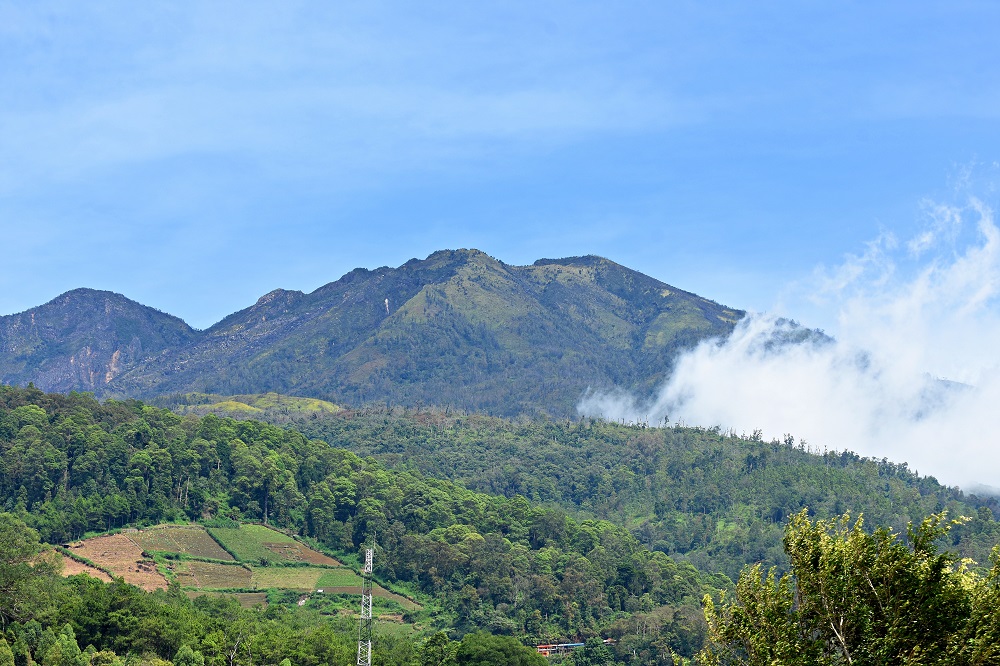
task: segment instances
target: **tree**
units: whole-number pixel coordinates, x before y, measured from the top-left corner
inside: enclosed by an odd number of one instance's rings
[[[172,660],[174,666],[204,666],[205,660],[203,655],[199,652],[194,650],[186,644],[180,647]]]
[[[8,642],[4,637],[0,636],[0,666],[14,666],[15,662],[13,652]]]
[[[5,624],[11,621],[23,621],[29,618],[34,608],[44,603],[48,586],[53,580],[60,566],[54,554],[46,554],[40,543],[38,532],[30,528],[15,516],[9,513],[0,513],[0,620]]]
[[[784,664],[849,664],[856,666],[902,664],[993,664],[1000,654],[995,640],[1000,622],[997,588],[1000,581],[1000,559],[995,558],[992,573],[985,578],[974,573],[949,553],[938,553],[934,542],[962,520],[944,524],[944,514],[935,514],[908,530],[907,544],[885,527],[866,534],[860,517],[852,526],[848,516],[813,523],[803,509],[787,526],[783,543],[791,563],[791,572],[779,577],[773,567],[765,576],[759,564],[742,572],[733,599],[723,601],[719,607],[705,597],[710,643],[698,657],[703,664],[779,665]]]
[[[443,631],[439,631],[427,639],[422,646],[419,654],[420,662],[420,666],[452,666],[456,663],[454,657],[458,644],[449,640],[447,633]]]
[[[572,655],[571,662],[573,666],[615,666],[616,662],[613,653],[603,642],[599,637],[588,638],[583,648],[575,649]]]
[[[536,651],[520,644],[514,638],[506,636],[495,636],[485,632],[475,632],[465,636],[461,642],[456,653],[455,663],[459,666],[543,666],[547,663]]]

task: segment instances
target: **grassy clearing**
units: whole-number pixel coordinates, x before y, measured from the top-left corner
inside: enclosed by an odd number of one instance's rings
[[[326,570],[320,577],[317,582],[317,588],[356,586],[360,586],[362,582],[361,577],[353,571],[348,569],[340,569],[338,570]]]
[[[304,563],[333,566],[340,566],[339,562],[323,554],[313,550],[292,538],[262,525],[247,524],[236,528],[209,528],[210,532],[242,561],[257,563],[262,561],[277,562]]]
[[[267,592],[237,593],[224,593],[208,591],[192,590],[184,593],[190,598],[193,599],[200,596],[223,597],[231,597],[236,599],[243,608],[251,608],[257,604],[268,605]]]
[[[260,567],[253,570],[252,587],[263,589],[268,588],[276,588],[309,591],[317,589],[320,578],[330,570],[324,568],[308,567]],[[360,581],[356,574],[355,579]]]
[[[233,417],[256,417],[268,413],[284,416],[304,416],[336,413],[343,410],[338,405],[318,399],[289,396],[273,393],[226,396],[210,394],[191,393],[178,397],[176,404],[169,405],[173,411],[183,414],[192,413],[203,415],[210,412]]]
[[[263,560],[278,560],[282,559],[281,555],[263,544],[296,544],[295,540],[288,536],[264,526],[248,524],[235,528],[208,528],[210,532],[224,544],[227,549],[236,554],[237,558],[242,561],[257,562]]]
[[[253,576],[252,572],[242,566],[195,561],[181,561],[169,564],[168,569],[172,572],[175,578],[183,588],[211,589],[244,589],[254,587],[252,580]]]
[[[195,525],[189,526],[164,525],[142,530],[131,536],[144,550],[180,553],[195,557],[201,557],[222,560],[233,560],[232,556],[220,547],[208,534],[203,527]]]

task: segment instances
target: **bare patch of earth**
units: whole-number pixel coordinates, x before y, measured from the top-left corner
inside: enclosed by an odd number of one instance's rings
[[[62,575],[67,577],[83,573],[103,581],[109,582],[113,579],[105,572],[75,560],[60,553],[63,565]]]
[[[109,570],[129,583],[148,591],[167,588],[166,580],[158,571],[154,562],[150,559],[142,556],[142,548],[124,533],[97,537],[70,544],[69,548],[75,553]]]

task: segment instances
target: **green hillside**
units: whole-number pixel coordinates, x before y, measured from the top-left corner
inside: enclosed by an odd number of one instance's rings
[[[545,642],[568,636],[616,635],[635,648],[658,643],[690,655],[700,646],[705,627],[697,606],[703,593],[731,584],[722,577],[701,574],[692,566],[643,547],[629,531],[607,521],[574,519],[562,511],[543,508],[520,497],[507,498],[475,492],[447,481],[430,479],[413,472],[391,471],[377,461],[261,422],[179,415],[133,401],[100,403],[84,394],[61,395],[0,386],[0,444],[3,454],[0,494],[6,500],[3,507],[39,531],[44,541],[62,543],[107,528],[216,517],[262,521],[292,530],[350,558],[364,538],[377,531],[376,577],[432,599],[438,611],[428,619],[432,626],[462,633],[475,629],[516,636],[519,640]],[[648,627],[642,636],[630,636],[628,626],[637,621]]]
[[[707,628],[698,603],[703,594],[731,588],[730,575],[753,562],[788,565],[781,542],[782,523],[802,508],[819,518],[845,511],[866,513],[866,525],[898,526],[942,510],[970,517],[939,540],[939,546],[984,562],[1000,535],[993,513],[997,502],[964,495],[888,461],[865,460],[849,453],[815,452],[792,440],[770,442],[703,429],[630,427],[597,421],[561,422],[374,408],[301,418],[298,427],[328,441],[257,421],[177,414],[134,401],[99,403],[86,394],[46,394],[38,390],[0,387],[0,491],[7,516],[27,522],[47,541],[59,543],[109,528],[211,518],[265,521],[319,542],[350,563],[361,540],[374,530],[379,534],[376,577],[428,600],[418,623],[428,632],[441,628],[459,636],[479,628],[529,644],[573,637],[611,637],[621,660],[634,653],[667,660],[672,652],[690,657],[704,645]],[[204,588],[316,587],[329,570],[310,562],[289,562],[291,573],[277,571],[289,544],[260,527],[239,535],[217,530],[230,549],[269,564],[230,581],[238,566],[213,559],[176,561],[173,576]],[[166,657],[179,647],[175,641],[122,630],[129,641],[103,644],[126,650],[133,642]],[[198,609],[158,592],[169,613],[214,613],[213,599],[198,599]],[[94,595],[107,583],[69,581],[75,595]],[[191,629],[207,651],[215,639]],[[391,663],[416,663],[412,653],[390,658]],[[413,638],[397,637],[394,649],[413,644]],[[75,605],[57,611],[72,619]],[[333,642],[349,645],[346,633]],[[299,418],[273,412],[288,422]]]
[[[783,524],[804,507],[819,518],[863,513],[870,524],[888,526],[903,534],[908,523],[943,509],[975,520],[951,531],[949,545],[961,555],[987,565],[991,548],[1000,541],[1000,528],[993,515],[1000,507],[994,498],[970,496],[940,484],[932,477],[915,475],[904,463],[862,458],[852,452],[813,451],[790,435],[780,442],[708,429],[675,426],[652,428],[595,421],[512,420],[476,415],[371,408],[337,415],[288,421],[303,432],[364,456],[373,456],[392,468],[414,470],[431,477],[446,478],[477,491],[512,496],[519,495],[548,506],[558,506],[578,517],[594,517],[627,526],[646,547],[688,560],[704,571],[721,571],[735,579],[744,565],[756,563],[787,565],[781,542]]]
[[[410,405],[439,405],[503,415],[527,413],[570,416],[587,388],[623,387],[643,393],[651,391],[668,373],[678,352],[708,337],[727,335],[743,314],[597,256],[541,260],[530,266],[509,266],[477,250],[439,251],[422,260],[414,259],[396,268],[357,269],[309,294],[278,289],[204,331],[191,331],[179,321],[115,295],[78,290],[23,314],[0,318],[0,381],[22,385],[30,381],[47,390],[87,390],[101,397],[141,398],[194,393],[229,395],[275,393],[325,399],[336,404],[356,406],[374,402]],[[125,308],[97,303],[95,294]],[[60,342],[37,344],[36,338]]]

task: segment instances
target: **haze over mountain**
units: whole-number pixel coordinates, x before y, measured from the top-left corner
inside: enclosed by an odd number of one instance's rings
[[[679,351],[709,337],[727,335],[744,313],[681,290],[603,258],[593,256],[540,260],[529,266],[509,266],[477,250],[445,250],[395,268],[357,269],[310,293],[277,289],[205,330],[196,332],[179,319],[110,292],[77,289],[24,313],[0,317],[0,381],[22,385],[30,382],[47,391],[90,391],[101,397],[147,397],[184,392],[233,394],[271,391],[320,397],[355,404],[372,401],[448,405],[500,414],[535,413],[569,415],[586,390],[621,387],[648,394],[666,377]]]

